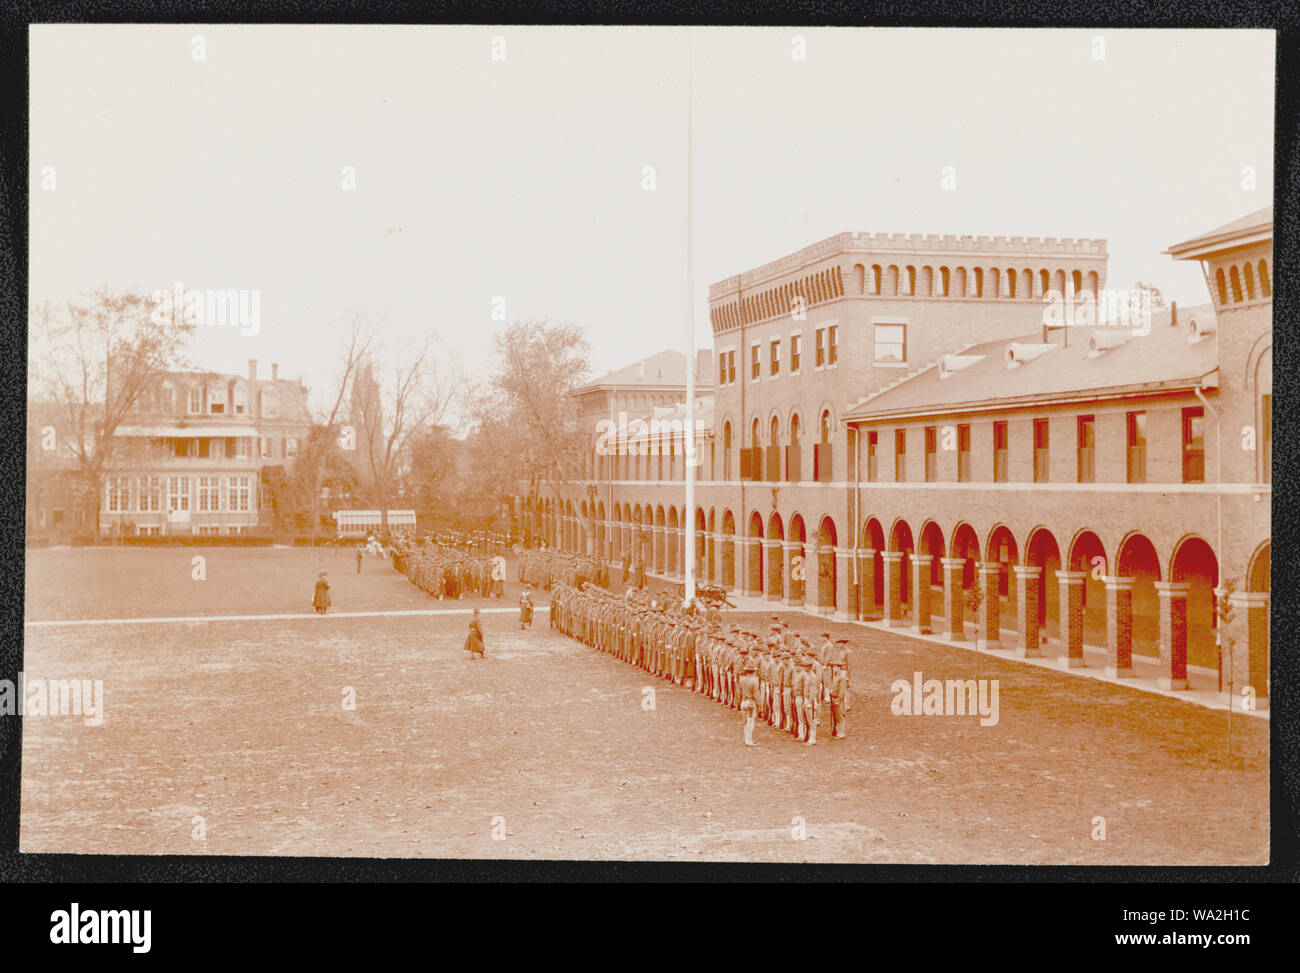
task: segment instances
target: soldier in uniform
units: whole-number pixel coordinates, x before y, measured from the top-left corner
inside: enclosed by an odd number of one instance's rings
[[[527,588],[521,593],[519,605],[520,611],[520,626],[522,630],[531,626],[533,619],[534,607],[531,599],[529,590]]]
[[[739,681],[740,701],[740,710],[744,718],[744,742],[747,747],[757,746],[753,741],[753,733],[755,721],[758,680],[756,676],[756,667],[753,661],[747,659],[744,663]]]
[[[474,608],[469,624],[469,629],[464,648],[471,653],[471,659],[484,657],[484,643],[478,608]]]
[[[808,745],[816,745],[816,738],[820,715],[820,706],[824,689],[823,684],[820,665],[814,659],[808,658],[804,664],[807,671],[805,676],[804,689],[806,732],[805,737]]]

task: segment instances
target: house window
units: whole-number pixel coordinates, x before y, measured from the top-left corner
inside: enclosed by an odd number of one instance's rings
[[[1049,451],[1049,419],[1034,419],[1033,426],[1034,448],[1034,482],[1048,482],[1050,478]]]
[[[815,332],[815,367],[820,368],[825,365],[825,329],[817,329]]]
[[[958,482],[969,482],[971,478],[971,424],[962,424],[957,427],[958,439]]]
[[[260,437],[260,456],[264,459],[268,459],[272,457],[272,448],[273,442],[270,437]]]
[[[780,357],[781,343],[780,339],[775,339],[770,342],[770,374],[773,376],[778,376],[780,372]]]
[[[62,509],[54,509],[52,516],[52,525],[56,528],[63,526],[65,518],[65,511]]]
[[[220,388],[212,388],[208,390],[208,410],[210,414],[223,414],[225,411],[225,397],[224,390]]]
[[[1006,482],[1008,473],[1008,425],[1006,421],[994,422],[993,432],[994,444],[994,482]]]
[[[247,411],[247,392],[245,387],[242,383],[237,385],[234,390],[234,412],[237,414],[245,414]]]
[[[878,436],[878,431],[872,430],[867,432],[867,480],[873,482],[878,481],[877,460]]]
[[[924,463],[925,482],[934,482],[937,478],[937,426],[927,426],[924,432],[924,446],[925,450]]]
[[[874,361],[878,364],[901,364],[906,362],[906,324],[874,324]]]
[[[1127,461],[1127,483],[1142,483],[1146,481],[1146,411],[1128,412],[1126,417]]]
[[[203,512],[215,512],[220,510],[220,478],[216,476],[203,476],[199,478],[198,493],[198,511]]]
[[[155,512],[161,510],[162,477],[140,477],[138,487],[138,510],[145,512]]]
[[[724,387],[727,383],[727,357],[724,351],[719,357],[719,385]]]
[[[895,433],[895,482],[906,482],[906,429],[897,429]]]
[[[832,366],[836,364],[838,359],[838,353],[837,340],[838,326],[832,325],[827,330],[828,354],[828,366]]]
[[[218,460],[226,458],[226,439],[218,437],[210,438],[209,453],[210,458]]]
[[[292,458],[297,456],[298,452],[298,439],[295,437],[286,437],[284,441],[284,452],[285,458]]]
[[[197,388],[191,388],[188,392],[188,414],[196,414],[202,412],[202,391]]]
[[[1083,483],[1095,482],[1095,416],[1079,416],[1077,422],[1078,482]]]
[[[729,363],[728,368],[728,382],[734,384],[736,380],[736,375],[735,350],[731,350],[728,354]]]
[[[173,446],[173,453],[176,458],[188,458],[191,454],[191,440],[184,438],[176,438],[172,440]]]
[[[165,412],[172,413],[175,411],[175,390],[170,386],[163,386],[161,395],[162,401],[162,407]]]
[[[1182,420],[1183,483],[1204,482],[1204,407],[1197,406],[1182,409]]]
[[[168,491],[168,509],[173,512],[189,510],[190,477],[178,477],[174,476],[169,478]]]
[[[275,418],[278,414],[278,393],[273,389],[266,389],[261,392],[260,414],[265,418]]]
[[[250,500],[250,476],[233,476],[229,478],[228,491],[228,509],[232,511],[245,512],[251,509]]]
[[[84,525],[85,521],[85,510],[80,508],[79,508],[74,511],[74,523],[79,526]]]
[[[130,509],[131,480],[127,477],[114,477],[109,480],[109,489],[107,501],[107,508],[109,512],[124,512]]]
[[[246,459],[250,458],[251,448],[251,439],[244,437],[236,437],[234,440],[234,454],[236,458]]]
[[[802,337],[801,334],[793,334],[790,340],[790,370],[791,374],[798,374],[800,366],[801,346]]]
[[[756,381],[760,378],[761,373],[760,352],[760,346],[754,343],[751,347],[751,380]]]

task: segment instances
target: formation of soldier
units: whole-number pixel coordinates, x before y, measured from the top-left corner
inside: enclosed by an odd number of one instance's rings
[[[809,745],[815,745],[824,704],[828,704],[832,738],[843,739],[847,734],[846,719],[850,696],[847,639],[832,640],[828,631],[818,649],[775,616],[766,637],[731,625],[726,632],[717,614],[706,615],[638,588],[630,589],[621,598],[590,584],[576,586],[561,582],[552,591],[550,626],[597,649],[743,713],[746,718],[745,742],[752,746],[752,724],[757,718]]]
[[[420,589],[440,599],[459,599],[467,595],[502,598],[504,589],[504,563],[499,556],[471,555],[459,550],[438,544],[426,538],[417,544],[394,542],[392,549],[394,566]]]
[[[518,581],[546,591],[559,583],[578,588],[589,581],[607,589],[610,583],[608,564],[597,557],[569,552],[547,550],[529,551],[520,551],[517,565]]]

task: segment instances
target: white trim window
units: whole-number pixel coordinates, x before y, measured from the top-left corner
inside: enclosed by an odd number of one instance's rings
[[[140,478],[138,482],[138,509],[142,512],[159,512],[162,508],[162,476],[146,476]]]
[[[781,348],[782,342],[780,337],[775,337],[770,340],[769,345],[769,366],[770,376],[774,378],[779,377],[781,368]]]
[[[260,455],[262,459],[268,459],[272,458],[273,452],[272,439],[269,437],[260,437]]]
[[[873,364],[890,367],[905,365],[907,361],[907,344],[906,340],[907,322],[902,319],[873,319]]]
[[[168,508],[170,512],[189,511],[190,487],[190,478],[186,476],[173,476],[169,478],[168,491]]]
[[[251,476],[245,475],[241,476],[231,476],[228,481],[227,503],[229,511],[244,512],[250,511]]]
[[[116,513],[125,512],[130,509],[131,491],[131,478],[123,476],[109,478],[109,482],[106,506],[108,512]]]
[[[220,476],[200,476],[198,484],[198,511],[203,512],[218,512],[220,508]]]
[[[790,337],[790,355],[789,374],[794,375],[798,375],[800,371],[802,348],[802,331],[793,331]]]
[[[251,440],[246,437],[235,437],[235,458],[246,459],[250,458],[251,450]]]
[[[284,441],[284,454],[285,458],[293,458],[297,456],[298,452],[299,440],[295,437],[286,437]]]
[[[188,391],[188,414],[199,414],[202,410],[202,390],[198,388],[190,388]]]

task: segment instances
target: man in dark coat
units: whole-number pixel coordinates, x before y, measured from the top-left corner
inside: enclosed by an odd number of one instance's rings
[[[326,579],[327,574],[323,572],[319,574],[315,587],[313,599],[313,603],[316,613],[324,615],[331,603],[329,591],[330,591],[330,586]]]
[[[469,629],[464,648],[471,653],[471,658],[479,658],[484,657],[484,646],[483,635],[480,623],[479,609],[474,608],[469,624]]]

